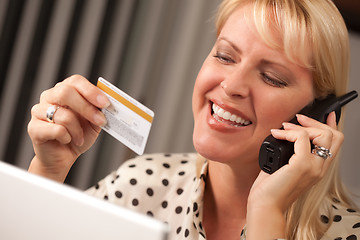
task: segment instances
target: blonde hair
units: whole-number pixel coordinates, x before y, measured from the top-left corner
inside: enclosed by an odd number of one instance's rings
[[[216,25],[218,36],[226,21],[232,13],[237,8],[245,4],[253,4],[253,15],[258,32],[265,42],[270,46],[276,48],[283,48],[289,59],[306,67],[313,71],[314,89],[317,97],[323,97],[331,93],[339,95],[345,93],[347,87],[347,83],[349,71],[349,46],[348,33],[344,22],[341,15],[331,0],[316,1],[282,0],[224,0],[220,6],[217,19]],[[280,45],[271,32],[274,28],[280,34],[282,41]],[[306,55],[311,52],[311,57]]]
[[[258,32],[266,44],[273,48],[282,49],[290,60],[311,70],[313,74],[313,86],[316,97],[320,98],[332,93],[339,95],[344,94],[347,88],[349,69],[349,45],[347,29],[341,15],[331,0],[234,0],[224,0],[219,8],[216,24],[217,34],[219,35],[225,23],[231,14],[238,8],[246,4],[252,4],[254,21]],[[323,179],[297,200],[287,211],[287,239],[320,239],[327,229],[320,219],[320,214],[330,214],[331,201],[335,198],[341,201],[345,206],[349,207],[353,205],[339,177],[339,159],[335,158]],[[280,36],[281,42],[272,34],[274,30]]]

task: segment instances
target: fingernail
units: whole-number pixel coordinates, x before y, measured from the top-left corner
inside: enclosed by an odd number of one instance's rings
[[[282,125],[284,128],[287,127],[294,126],[295,124],[288,122],[283,122]]]
[[[100,112],[96,113],[94,116],[94,120],[96,124],[96,125],[101,126],[107,125],[106,124],[107,122],[105,116]]]
[[[103,95],[98,95],[97,97],[97,101],[103,108],[107,108],[110,104],[110,101]]]
[[[296,117],[299,118],[306,118],[307,116],[300,114],[296,114]]]
[[[281,131],[280,129],[271,129],[271,131],[270,129],[271,133],[277,133]]]

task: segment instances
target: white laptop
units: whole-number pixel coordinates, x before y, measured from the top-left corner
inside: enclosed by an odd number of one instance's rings
[[[166,224],[149,217],[115,205],[88,195],[76,189],[29,173],[24,170],[0,161],[0,239],[9,240],[61,240],[80,240],[84,239],[88,240],[99,239],[109,240],[113,239],[122,240],[167,240],[168,228]]]

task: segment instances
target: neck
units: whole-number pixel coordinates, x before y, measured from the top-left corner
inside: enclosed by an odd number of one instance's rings
[[[225,229],[220,226],[226,225],[226,229],[232,230],[232,236],[236,235],[236,237],[240,237],[240,232],[245,224],[247,204],[247,199],[252,185],[259,173],[259,168],[256,166],[243,166],[237,167],[222,163],[209,161],[209,165],[206,189],[204,197],[204,224],[208,233],[214,229]]]

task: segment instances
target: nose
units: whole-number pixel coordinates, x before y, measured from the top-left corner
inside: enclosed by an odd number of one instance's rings
[[[232,97],[245,97],[249,96],[250,91],[249,80],[249,76],[245,76],[248,74],[239,73],[239,72],[235,73],[235,72],[226,77],[220,84],[221,87],[227,96]]]

